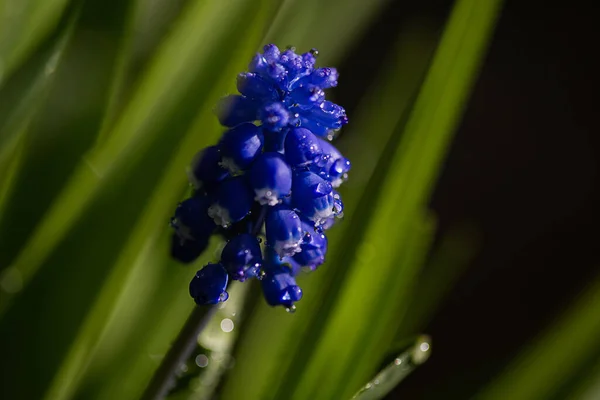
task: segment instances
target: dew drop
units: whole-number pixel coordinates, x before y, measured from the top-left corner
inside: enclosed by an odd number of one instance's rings
[[[257,278],[259,281],[264,279],[266,275],[266,272],[263,270],[262,270],[257,274]]]
[[[219,302],[223,302],[227,300],[229,298],[229,294],[225,291],[223,291],[219,296]]]
[[[220,326],[221,330],[226,333],[232,332],[234,328],[234,324],[232,320],[228,318],[226,318],[221,321]]]
[[[291,307],[285,308],[286,312],[287,312],[291,314],[295,313],[296,311],[296,307],[295,305],[291,305]]]
[[[204,354],[200,354],[196,356],[195,361],[196,365],[201,368],[203,368],[207,367],[209,362],[209,358]]]
[[[312,48],[309,52],[315,57],[317,57],[319,55],[319,51],[315,48]]]

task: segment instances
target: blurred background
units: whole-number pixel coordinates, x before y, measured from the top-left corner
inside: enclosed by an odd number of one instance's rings
[[[233,286],[227,302],[200,337],[196,351],[179,372],[170,399],[348,399],[395,359],[407,360],[407,369],[389,369],[388,384],[375,379],[359,398],[450,399],[600,399],[600,284],[598,280],[598,142],[594,109],[594,9],[592,1],[553,5],[542,1],[410,0],[203,1],[199,0],[0,0],[0,399],[138,399],[192,309],[186,286],[197,269],[218,256],[219,240],[191,267],[170,261],[168,218],[188,190],[186,168],[196,151],[215,142],[222,132],[212,111],[217,98],[235,91],[235,74],[245,70],[249,58],[266,43],[320,51],[318,66],[337,66],[341,83],[326,96],[346,108],[350,121],[334,142],[354,164],[348,181],[342,188],[346,217],[331,233],[327,263],[299,280],[305,295],[294,315],[266,306],[255,283]],[[415,358],[412,348],[431,343],[427,361]]]

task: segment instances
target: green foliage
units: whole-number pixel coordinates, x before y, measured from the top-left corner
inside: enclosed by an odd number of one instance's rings
[[[393,362],[380,371],[375,377],[359,390],[351,399],[370,400],[381,399],[388,393],[419,365],[423,363],[428,359],[431,350],[430,339],[425,336],[420,336],[413,342],[409,348],[395,358]]]
[[[244,69],[251,55],[266,42],[321,50],[320,65],[339,63],[385,5],[385,1],[321,0],[132,0],[107,3],[103,0],[0,0],[0,326],[2,393],[6,398],[87,399],[137,399],[193,307],[186,288],[195,270],[213,257],[218,241],[192,267],[184,268],[168,259],[169,215],[187,190],[185,169],[197,150],[215,142],[221,131],[211,109],[219,97],[234,90],[235,75]],[[219,361],[202,372],[193,385],[179,390],[172,398],[186,398],[192,391],[206,398],[217,390],[222,399],[312,399],[380,398],[425,359],[413,357],[425,351],[422,338],[373,378],[391,352],[399,353],[395,344],[418,333],[450,288],[473,249],[469,234],[462,231],[444,241],[425,269],[436,223],[427,208],[429,196],[481,63],[502,1],[457,0],[443,33],[428,19],[402,19],[399,37],[390,39],[389,53],[337,144],[354,163],[350,181],[342,188],[347,218],[332,231],[327,264],[301,282],[305,295],[294,317],[261,302],[244,309],[244,299],[253,297],[252,288],[232,290],[232,298],[199,342],[215,354],[236,359],[232,370]],[[480,397],[521,399],[546,398],[557,390],[591,396],[599,373],[596,365],[580,380],[573,373],[593,363],[587,352],[598,353],[598,290],[596,286],[561,321],[513,363],[499,379],[483,390]],[[220,330],[219,320],[228,317],[236,324],[235,335]],[[556,346],[567,341],[572,347]]]
[[[574,303],[542,336],[526,346],[520,355],[514,359],[504,372],[476,397],[487,400],[511,398],[522,399],[536,399],[563,398],[572,393],[572,398],[584,398],[597,391],[597,357],[599,349],[600,323],[598,316],[600,312],[600,279],[590,284],[588,289]],[[563,396],[556,396],[567,387]]]

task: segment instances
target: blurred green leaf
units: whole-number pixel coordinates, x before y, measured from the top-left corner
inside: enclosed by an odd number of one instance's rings
[[[106,140],[107,136],[111,133],[115,123],[140,82],[154,54],[170,30],[185,11],[187,5],[192,0],[135,0],[127,18],[126,32],[123,37],[116,67],[113,76],[107,108],[99,134],[98,141]]]
[[[368,1],[356,0],[332,0],[328,1],[316,0],[285,0],[281,11],[272,22],[266,39],[267,43],[273,41],[285,46],[292,45],[298,48],[308,48],[316,47],[321,52],[319,62],[329,63],[341,57],[349,48],[352,44],[354,39],[358,37],[389,0],[372,0]]]
[[[503,373],[495,379],[477,395],[477,399],[525,399],[529,400],[542,399],[547,399],[560,390],[568,381],[583,363],[589,362],[599,352],[600,322],[600,279],[596,279],[590,286],[570,308],[534,342],[526,346],[518,357],[508,365]]]
[[[163,114],[160,125],[155,121],[136,137],[146,143],[147,151],[138,142],[124,154],[120,147],[121,161],[116,160],[109,173],[91,167],[89,156],[80,162],[74,177],[55,201],[51,211],[13,265],[26,285],[0,321],[0,333],[3,343],[27,343],[27,351],[16,345],[0,362],[12,383],[1,388],[8,397],[39,397],[53,375],[58,373],[51,394],[68,397],[80,383],[77,378],[91,365],[97,338],[108,320],[133,313],[140,324],[118,326],[121,341],[113,348],[127,351],[108,354],[118,359],[130,350],[128,362],[143,362],[142,367],[128,368],[117,376],[117,368],[105,369],[103,388],[109,392],[120,388],[122,376],[132,374],[122,393],[140,392],[155,366],[140,348],[150,343],[163,353],[185,318],[190,301],[185,289],[190,276],[188,271],[175,272],[173,263],[166,261],[169,253],[166,246],[154,245],[160,239],[166,244],[168,216],[183,193],[186,178],[185,169],[195,151],[213,141],[221,129],[210,112],[215,100],[235,84],[235,75],[246,63],[264,33],[264,11],[255,2],[235,2],[194,3],[152,63],[161,67],[158,72],[151,69],[148,75],[160,83],[155,92],[146,78],[132,101],[161,107],[170,104],[170,112],[158,112],[152,107],[130,105],[123,113],[134,112],[134,116],[124,116],[116,127],[124,131],[132,121],[145,125],[147,115]],[[35,384],[24,384],[31,360],[39,359],[38,354],[46,354],[38,367]],[[184,78],[184,86],[172,85],[166,88],[161,80],[170,74],[173,79]],[[126,281],[131,276],[143,280],[143,286],[120,297],[121,289],[135,287],[137,282]],[[132,233],[134,223],[143,215],[142,225]],[[128,131],[115,140],[133,140]],[[38,326],[53,327],[40,336]],[[86,125],[93,140],[98,131]],[[126,302],[126,306],[113,308],[116,300]],[[221,80],[216,79],[224,70],[230,73]],[[150,298],[136,297],[142,289]],[[219,29],[209,28],[210,21],[219,25]],[[158,324],[153,316],[165,317]],[[211,31],[211,41],[202,35]],[[198,116],[198,108],[204,104],[204,111]],[[240,31],[231,31],[230,26],[237,26]],[[147,233],[156,229],[163,234]],[[154,202],[148,202],[155,190]],[[134,266],[138,275],[130,273]],[[137,320],[125,317],[126,322]],[[86,207],[86,214],[78,213]],[[39,298],[45,299],[40,307]]]
[[[397,340],[403,340],[406,336],[418,333],[418,331],[424,328],[446,296],[452,289],[474,255],[479,245],[478,233],[472,226],[460,226],[450,228],[442,239],[437,248],[432,249],[430,258],[422,269],[413,295],[410,300],[410,305],[396,336]]]
[[[212,106],[203,108],[164,168],[164,173],[150,196],[147,206],[121,250],[112,270],[61,369],[47,398],[52,399],[69,397],[96,353],[98,357],[92,368],[94,377],[102,376],[102,388],[96,388],[84,397],[109,398],[116,396],[138,396],[156,365],[140,347],[148,342],[138,339],[145,336],[156,341],[158,348],[153,354],[160,354],[167,349],[170,338],[176,334],[176,328],[181,326],[191,306],[186,289],[191,272],[173,275],[174,263],[164,258],[169,252],[159,243],[167,241],[167,222],[178,200],[182,197],[186,179],[185,170],[197,149],[204,147],[216,138],[221,129],[213,116]],[[211,106],[225,92],[233,89],[235,73],[242,68],[258,45],[264,33],[264,27],[272,5],[266,1],[259,8],[254,1],[250,10],[250,1],[238,1],[237,12],[217,15],[222,24],[229,17],[240,30],[245,30],[244,40],[234,44],[229,41],[243,36],[236,32],[230,32],[220,41],[220,46],[233,49],[225,69],[218,72],[220,77],[211,92],[206,94]],[[128,364],[124,370],[97,369],[116,358],[120,360],[124,352],[130,352],[130,362],[145,364],[133,367]],[[154,324],[154,317],[163,310],[175,322],[170,326],[162,328]],[[124,375],[130,375],[127,388],[122,388],[121,383]],[[183,292],[185,296],[174,299],[173,292]],[[135,287],[139,280],[146,282],[144,288]],[[151,275],[158,276],[164,275],[160,281],[150,279]],[[178,306],[167,309],[162,307],[175,302]],[[161,286],[152,286],[149,282],[162,282]],[[140,172],[144,174],[144,164],[140,164]],[[137,341],[136,347],[129,344],[133,341]],[[172,282],[173,286],[167,286],[165,282]],[[152,331],[152,335],[147,334],[148,329]],[[199,11],[198,16],[206,17]],[[146,308],[153,303],[154,307]]]
[[[122,12],[126,9],[128,2],[120,2],[116,7],[102,8],[103,1],[87,1],[80,9],[76,9],[59,30],[63,32],[56,46],[60,46],[62,40],[67,41],[58,63],[51,64],[51,80],[38,88],[33,80],[33,92],[23,91],[21,99],[15,99],[15,103],[25,105],[14,110],[21,116],[8,126],[10,136],[22,136],[16,121],[28,129],[23,149],[22,161],[12,193],[7,199],[5,216],[0,227],[0,265],[4,268],[9,267],[20,276],[25,287],[39,265],[31,265],[17,260],[18,254],[33,255],[26,248],[26,241],[35,233],[40,233],[36,229],[48,208],[72,173],[81,162],[83,153],[93,144],[102,117],[107,94],[106,85],[110,80],[122,25]],[[0,292],[0,314],[7,306],[13,293]],[[69,219],[70,212],[66,211],[59,220]],[[45,246],[45,252],[52,251],[52,246]],[[32,102],[26,101],[31,94]],[[50,240],[55,238],[51,232]]]
[[[59,20],[63,11],[68,4],[69,0],[0,0],[0,87],[6,77],[10,75],[30,53]]]
[[[78,13],[74,12],[68,25],[53,44],[48,51],[42,51],[41,55],[32,61],[33,66],[24,69],[34,70],[33,77],[27,76],[20,76],[14,77],[14,84],[3,88],[0,92],[1,103],[0,108],[0,176],[3,175],[4,166],[10,163],[10,157],[17,152],[15,150],[18,144],[24,137],[34,117],[46,99],[51,85],[54,80],[56,69],[63,55],[74,28]],[[27,70],[21,75],[28,75]]]
[[[386,395],[405,378],[418,366],[425,362],[429,358],[431,351],[431,341],[429,337],[425,336],[420,336],[412,346],[394,359],[395,360],[377,374],[377,375],[354,395],[351,399],[366,400],[374,400],[381,399]]]
[[[586,400],[595,400],[600,398],[600,359],[596,358],[592,364],[591,368],[587,368],[581,375],[577,377],[574,387],[569,389],[568,394],[569,399]]]
[[[147,156],[158,138],[170,140],[159,151],[171,152],[178,139],[188,127],[198,107],[205,102],[217,75],[221,73],[220,68],[238,48],[234,42],[241,36],[227,24],[241,18],[239,0],[191,3],[181,20],[161,47],[137,90],[107,139],[96,146],[84,157],[31,236],[14,262],[14,268],[21,274],[24,285],[28,284],[40,266],[101,191],[114,184],[113,179],[123,179],[126,175],[125,170],[133,170],[143,156]],[[222,52],[223,38],[227,38],[228,52]],[[159,168],[161,164],[155,164],[152,168]],[[210,137],[204,143],[209,143]]]

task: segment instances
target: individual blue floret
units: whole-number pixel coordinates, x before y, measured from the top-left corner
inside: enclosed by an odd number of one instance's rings
[[[213,202],[207,211],[208,215],[214,220],[215,224],[228,228],[231,224],[241,220],[248,215],[251,209],[253,201],[252,191],[243,177],[235,177],[221,183],[217,189],[216,189]]]
[[[253,100],[244,96],[234,95],[223,97],[218,103],[215,112],[222,126],[233,127],[242,123],[257,120],[262,103],[261,101]]]
[[[263,133],[265,139],[264,148],[264,152],[277,152],[284,155],[284,144],[289,128],[286,128],[276,132],[264,128]]]
[[[322,155],[318,139],[312,132],[304,128],[294,128],[287,132],[284,144],[285,157],[288,163],[293,167],[305,167],[319,160]]]
[[[188,264],[196,260],[204,250],[208,247],[209,241],[208,237],[197,239],[185,239],[180,237],[177,233],[173,233],[171,239],[171,256],[175,259],[185,264]]]
[[[302,290],[296,283],[295,279],[292,275],[290,269],[284,266],[276,266],[271,269],[265,271],[265,276],[262,278],[261,283],[262,288],[265,299],[269,305],[274,306],[281,305],[292,311],[294,308],[294,303],[298,301],[302,298]]]
[[[221,165],[233,173],[238,173],[248,168],[253,161],[262,151],[264,139],[261,129],[250,123],[244,123],[229,130],[224,133],[219,143],[219,147],[221,154]]]
[[[328,133],[339,129],[348,122],[348,120],[344,109],[338,105],[328,101],[324,101],[319,105],[306,110],[300,107],[291,107],[290,112],[294,114],[298,114],[298,119],[296,123],[308,129],[314,134],[322,137],[329,136],[334,137]]]
[[[174,217],[171,220],[171,225],[175,230],[176,234],[182,239],[190,241],[207,239],[213,232],[215,228],[215,224],[208,214],[208,210],[210,203],[208,197],[199,195],[185,200],[177,206]]]
[[[320,104],[324,101],[325,97],[325,93],[319,86],[311,84],[307,84],[309,85],[301,86],[295,90],[290,93],[288,103],[293,104],[294,108],[298,108],[301,110],[308,110]]]
[[[229,296],[226,290],[228,279],[228,275],[222,264],[215,263],[217,264],[208,264],[196,273],[196,274],[192,281],[190,282],[189,289],[190,294],[198,305],[216,304],[225,301]]]
[[[333,187],[337,188],[347,179],[347,175],[351,167],[350,161],[341,154],[330,142],[320,139],[319,141],[319,145],[323,153],[323,159],[319,166],[313,169],[314,172],[318,172],[321,177],[331,182]]]
[[[266,205],[273,206],[279,203],[280,199],[290,195],[292,184],[292,171],[281,154],[274,152],[266,152],[257,158],[249,172],[249,181],[255,193],[255,200],[262,205]]]
[[[284,104],[280,102],[267,103],[267,104],[263,106],[259,112],[259,118],[261,121],[264,128],[268,130],[276,132],[280,131],[288,125],[290,121],[290,116],[288,111]]]
[[[240,93],[250,99],[262,101],[269,101],[267,100],[275,101],[279,99],[279,94],[275,87],[269,82],[256,73],[246,72],[238,75],[237,80],[237,88]]]
[[[301,251],[300,245],[303,238],[303,233],[299,216],[290,208],[283,205],[272,207],[267,214],[265,223],[266,237],[267,242],[266,245],[270,247],[281,257],[291,256]]]
[[[329,218],[336,215],[334,204],[334,198],[332,185],[315,173],[308,171],[299,171],[294,174],[292,188],[292,204],[301,214],[305,218],[312,221],[317,225],[321,225]]]
[[[231,279],[241,281],[257,276],[262,263],[262,256],[260,246],[257,237],[250,234],[240,234],[229,241],[223,249],[221,256],[221,263],[229,274]]]
[[[301,266],[307,267],[311,270],[315,269],[319,266],[324,263],[327,250],[327,238],[323,233],[315,230],[313,225],[305,222],[303,222],[301,227],[305,230],[306,235],[301,245],[301,252],[293,256],[293,259]]]
[[[195,188],[209,190],[213,189],[216,184],[229,176],[229,172],[220,165],[221,161],[221,155],[217,146],[210,146],[197,153],[192,162],[189,174],[190,181]]]

